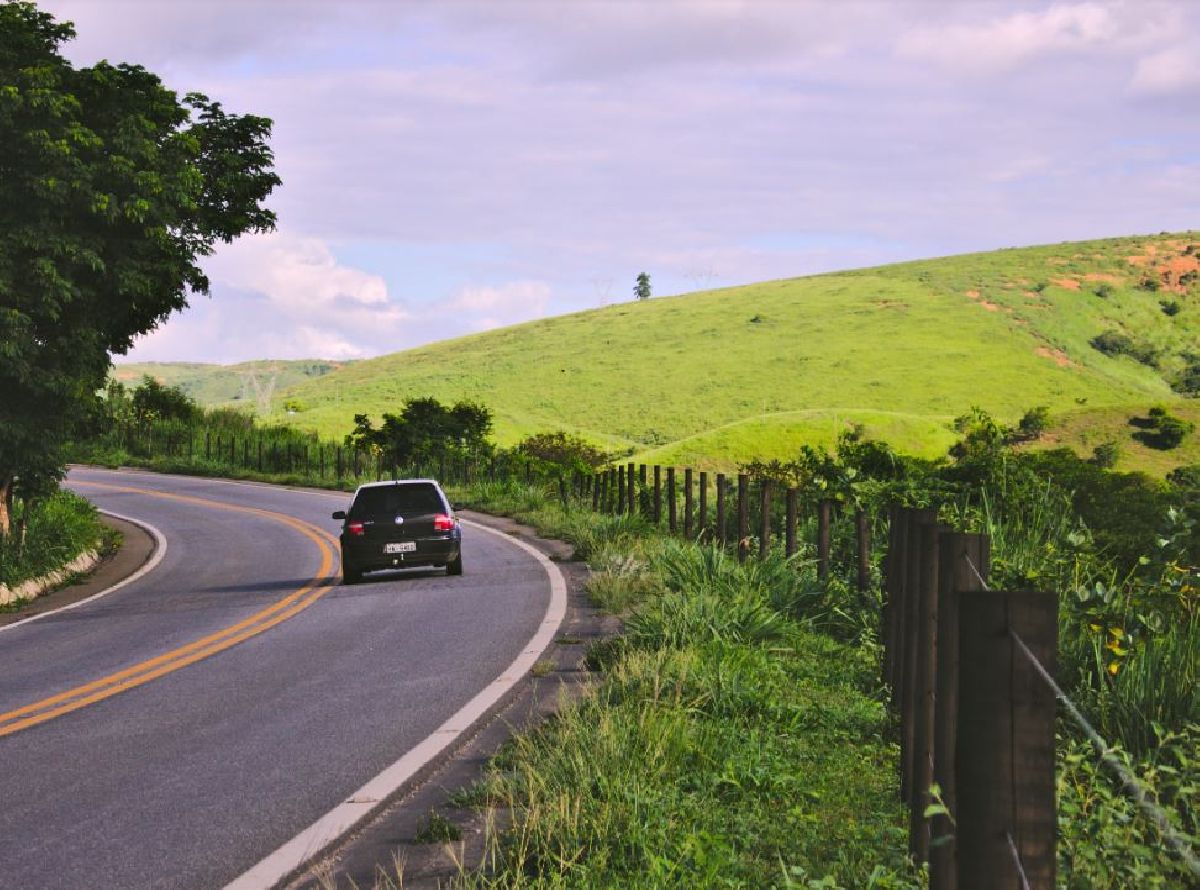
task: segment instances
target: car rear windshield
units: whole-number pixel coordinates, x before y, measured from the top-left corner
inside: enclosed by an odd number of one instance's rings
[[[426,483],[412,483],[399,485],[366,488],[360,491],[355,499],[350,512],[352,516],[405,515],[442,512],[445,508],[438,490],[434,485]]]

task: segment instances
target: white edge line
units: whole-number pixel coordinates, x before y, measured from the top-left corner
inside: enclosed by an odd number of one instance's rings
[[[464,733],[511,689],[532,668],[538,657],[551,642],[566,613],[566,583],[560,570],[548,557],[527,543],[478,523],[463,519],[464,524],[506,540],[535,557],[548,575],[551,587],[550,602],[537,631],[514,661],[493,681],[426,738],[329,812],[226,886],[223,890],[263,890],[274,887],[352,829]]]
[[[167,540],[159,529],[145,521],[110,511],[97,508],[99,512],[110,517],[136,525],[149,533],[155,541],[154,550],[150,558],[137,571],[107,588],[85,599],[14,622],[0,628],[0,634],[48,617],[83,606],[108,595],[138,580],[156,568],[165,556],[167,549]]]

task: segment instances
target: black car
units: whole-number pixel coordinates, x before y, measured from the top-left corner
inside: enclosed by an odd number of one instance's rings
[[[348,511],[335,511],[331,518],[344,520],[341,536],[342,570],[345,583],[352,584],[361,580],[363,572],[419,566],[445,566],[448,575],[461,575],[463,570],[460,525],[444,492],[435,480],[421,479],[370,483],[358,487]]]

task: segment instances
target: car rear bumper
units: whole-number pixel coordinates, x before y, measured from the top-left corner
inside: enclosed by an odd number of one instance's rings
[[[348,565],[358,572],[419,566],[444,565],[457,559],[460,552],[460,540],[454,535],[415,539],[416,550],[406,553],[388,554],[383,552],[383,543],[367,542],[347,542],[343,537],[342,544],[343,570]]]

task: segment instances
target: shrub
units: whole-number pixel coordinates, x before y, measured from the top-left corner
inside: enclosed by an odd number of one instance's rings
[[[1200,396],[1200,357],[1193,356],[1189,358],[1183,370],[1179,372],[1172,384],[1172,389],[1182,394],[1190,396]]]
[[[1045,406],[1038,406],[1027,411],[1018,422],[1017,431],[1017,436],[1019,440],[1027,441],[1039,438],[1045,431],[1049,424],[1049,408]]]
[[[1181,306],[1179,302],[1174,300],[1164,300],[1159,303],[1162,312],[1169,317],[1174,317],[1180,312]]]
[[[1103,469],[1110,469],[1116,466],[1121,454],[1119,445],[1115,442],[1110,440],[1097,445],[1093,450],[1089,463]]]
[[[1101,283],[1094,291],[1096,296],[1106,299],[1116,291],[1110,283]]]
[[[1135,343],[1128,335],[1114,330],[1108,330],[1089,340],[1091,346],[1106,355],[1113,357],[1121,355],[1126,355],[1150,367],[1157,367],[1158,361],[1158,356],[1156,351],[1148,345]]]
[[[518,444],[515,450],[529,457],[573,471],[589,472],[605,464],[610,459],[608,454],[580,437],[561,431],[535,434],[528,437]]]

